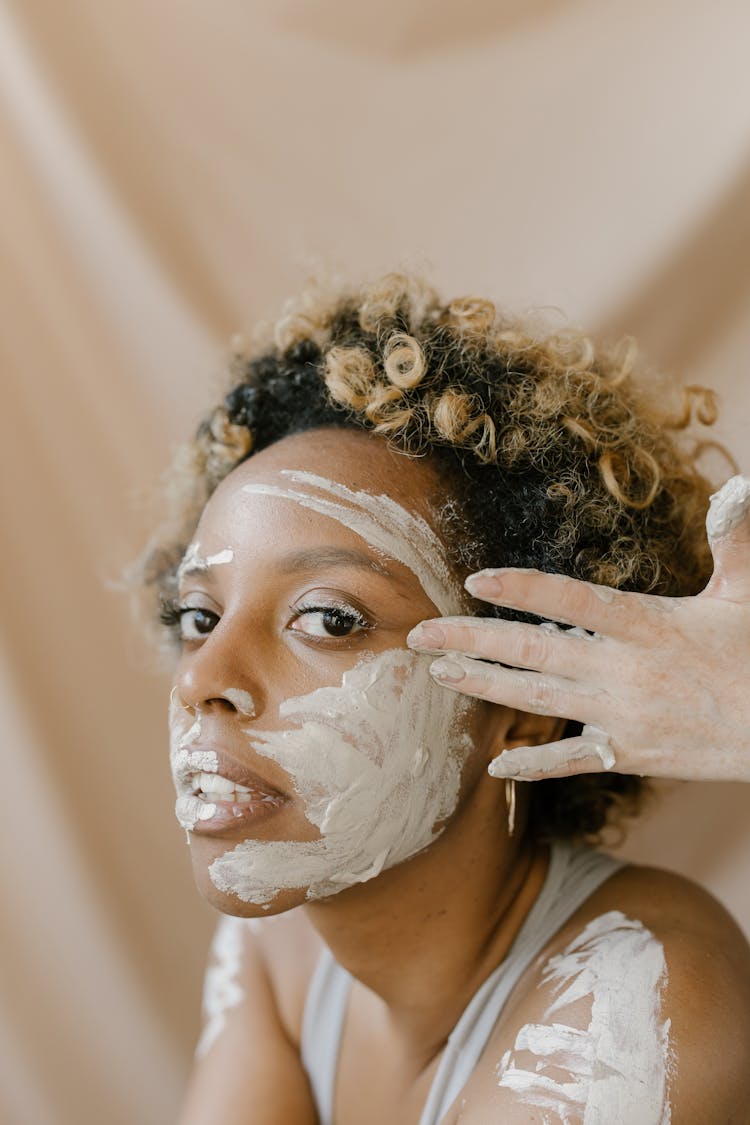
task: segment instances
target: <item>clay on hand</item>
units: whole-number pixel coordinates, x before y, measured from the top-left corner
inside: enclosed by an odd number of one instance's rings
[[[688,780],[750,780],[750,479],[734,476],[712,499],[706,526],[714,561],[713,575],[705,590],[695,597],[670,598],[617,591],[562,576],[511,568],[482,571],[466,580],[470,595],[497,605],[531,612],[548,620],[539,626],[484,618],[441,618],[421,623],[409,636],[408,645],[421,652],[446,653],[432,664],[433,676],[447,688],[524,711],[567,718],[583,723],[583,734],[543,746],[506,749],[489,765],[495,777],[531,780],[611,769],[620,772]],[[562,631],[553,622],[577,627]]]

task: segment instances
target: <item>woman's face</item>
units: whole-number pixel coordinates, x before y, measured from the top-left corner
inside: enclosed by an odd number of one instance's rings
[[[171,764],[178,796],[176,813],[188,833],[197,882],[205,896],[223,911],[247,915],[287,909],[306,900],[323,898],[370,879],[428,846],[455,811],[469,775],[477,776],[483,765],[466,768],[478,739],[477,713],[486,707],[437,686],[429,675],[430,656],[412,654],[405,646],[406,633],[422,618],[466,611],[462,589],[449,569],[426,497],[439,493],[440,484],[429,464],[393,453],[376,437],[343,430],[323,430],[290,437],[249,459],[230,474],[208,502],[180,570],[177,608],[182,647],[171,703]]]

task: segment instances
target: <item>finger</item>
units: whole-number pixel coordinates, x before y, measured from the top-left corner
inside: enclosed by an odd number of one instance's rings
[[[442,651],[458,652],[473,657],[526,669],[549,672],[577,679],[592,679],[601,667],[602,655],[597,646],[605,639],[576,628],[564,632],[550,622],[534,625],[496,619],[463,617],[445,617],[420,623],[407,637],[407,645],[417,650],[438,653]]]
[[[473,596],[496,605],[523,610],[554,621],[579,626],[586,630],[615,638],[628,639],[641,635],[650,627],[649,602],[667,601],[655,597],[644,600],[644,596],[617,591],[611,588],[577,580],[564,575],[556,575],[530,569],[503,568],[482,570],[466,579],[465,588]]]
[[[707,533],[714,561],[714,570],[711,580],[703,593],[710,596],[726,598],[730,600],[750,600],[750,478],[735,475],[712,498],[706,521]]]
[[[582,735],[538,746],[521,747],[505,750],[489,764],[488,771],[493,777],[528,781],[564,777],[612,769],[615,765],[615,757],[609,738],[605,732],[593,727],[584,727]]]
[[[433,662],[429,670],[438,683],[446,687],[480,699],[540,715],[566,718],[585,723],[594,721],[601,708],[600,696],[604,694],[600,689],[586,691],[566,678],[507,668],[452,653]]]

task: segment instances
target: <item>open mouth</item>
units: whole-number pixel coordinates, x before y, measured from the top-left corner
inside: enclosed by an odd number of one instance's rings
[[[211,835],[233,835],[244,830],[248,831],[286,806],[290,798],[222,749],[198,745],[182,749],[172,757],[173,776],[177,792],[175,812],[178,821],[188,832]]]
[[[278,805],[282,803],[282,798],[260,789],[244,785],[217,773],[198,772],[190,775],[192,795],[212,803],[239,806],[247,806],[259,803]]]

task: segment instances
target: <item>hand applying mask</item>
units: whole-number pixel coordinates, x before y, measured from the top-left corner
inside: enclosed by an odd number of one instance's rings
[[[611,769],[621,772],[689,780],[750,780],[750,479],[737,476],[728,481],[714,497],[706,520],[715,569],[706,589],[694,597],[671,598],[623,592],[533,570],[484,570],[466,580],[466,588],[473,597],[498,605],[522,610],[580,628],[562,632],[549,623],[531,625],[484,618],[443,618],[423,623],[409,635],[410,648],[448,654],[431,665],[434,677],[448,688],[525,711],[571,718],[585,725],[581,735],[543,746],[505,750],[488,767],[494,777],[530,780]]]

